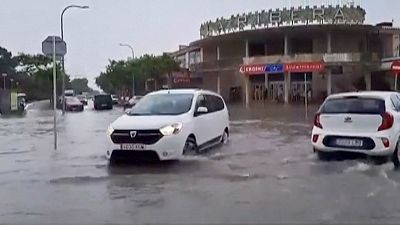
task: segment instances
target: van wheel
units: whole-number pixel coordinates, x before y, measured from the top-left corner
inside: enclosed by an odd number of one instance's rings
[[[196,141],[194,137],[188,137],[188,138],[185,143],[185,145],[183,151],[183,155],[194,155],[198,153],[198,147]]]
[[[392,157],[392,161],[394,165],[394,167],[397,171],[400,167],[400,162],[399,158],[400,160],[399,144],[397,144],[394,152]]]
[[[221,143],[224,144],[228,144],[229,140],[229,134],[227,130],[225,130],[221,138]]]

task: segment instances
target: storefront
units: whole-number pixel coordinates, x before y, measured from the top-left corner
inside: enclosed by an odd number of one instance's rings
[[[321,76],[325,68],[325,64],[322,62],[300,62],[298,63],[254,65],[244,65],[240,66],[240,71],[245,78],[246,86],[246,99],[251,99],[251,101],[264,101],[266,100],[278,102],[304,102],[306,95],[309,102],[312,97],[313,87],[312,82],[313,78],[313,74]]]

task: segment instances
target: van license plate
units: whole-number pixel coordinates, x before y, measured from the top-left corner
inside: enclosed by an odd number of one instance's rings
[[[336,139],[336,145],[340,146],[351,147],[362,147],[363,145],[363,140],[355,139]]]
[[[121,147],[122,150],[146,150],[146,145],[142,144],[122,144]]]

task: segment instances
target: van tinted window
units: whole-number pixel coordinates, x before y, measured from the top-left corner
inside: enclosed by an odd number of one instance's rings
[[[320,113],[331,114],[345,113],[352,114],[381,114],[385,112],[385,101],[380,99],[371,98],[349,97],[344,98],[340,98],[330,99],[325,102],[325,104],[321,108]]]
[[[214,112],[223,110],[225,106],[223,101],[220,97],[212,95],[206,95],[207,108],[209,109],[209,112]]]
[[[96,96],[95,96],[94,100],[97,102],[112,102],[112,100],[111,95],[98,95]]]

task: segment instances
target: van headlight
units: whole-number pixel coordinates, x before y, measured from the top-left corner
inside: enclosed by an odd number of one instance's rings
[[[161,128],[160,131],[163,134],[161,135],[168,136],[175,135],[179,133],[181,131],[182,127],[182,123],[176,123],[169,125]]]
[[[107,135],[110,136],[111,136],[111,135],[114,131],[113,127],[110,125],[107,130]]]

